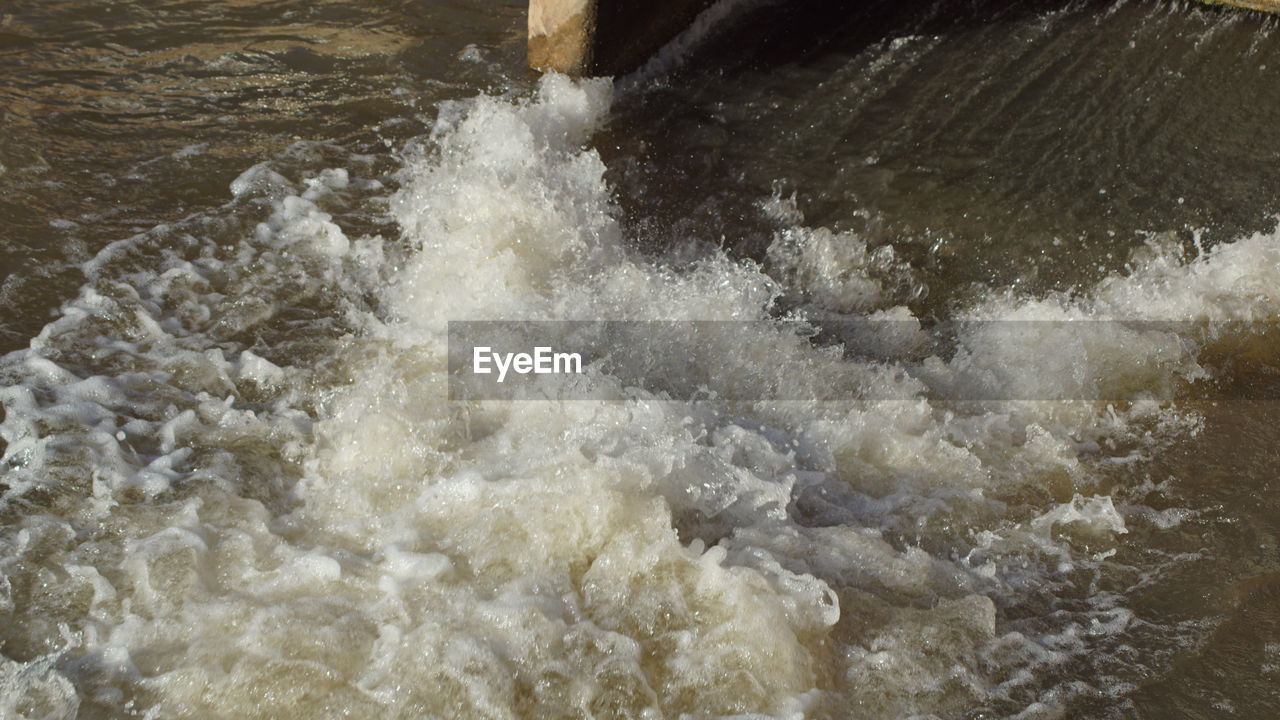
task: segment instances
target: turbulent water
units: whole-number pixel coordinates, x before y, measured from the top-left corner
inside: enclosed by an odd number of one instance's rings
[[[1280,300],[1280,122],[1280,41],[1275,22],[1255,14],[1164,2],[849,4],[731,3],[638,74],[615,81],[538,77],[521,70],[523,8],[516,2],[9,2],[0,7],[0,220],[3,474],[0,480],[0,717],[809,718],[1273,718],[1280,710],[1280,505],[1275,498]],[[626,372],[626,362],[590,364],[580,382],[612,401],[449,401],[446,325],[459,320],[733,321],[658,325],[643,349],[619,343],[614,354],[657,357],[661,378]],[[837,387],[835,401],[800,400]]]

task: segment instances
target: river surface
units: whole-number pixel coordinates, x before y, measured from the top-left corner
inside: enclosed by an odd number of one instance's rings
[[[0,717],[29,718],[1191,718],[1280,717],[1280,80],[1280,24],[1264,15],[1181,2],[730,2],[724,15],[625,79],[578,81],[524,70],[524,3],[450,0],[3,1],[0,28]],[[578,386],[614,400],[449,401],[445,367],[449,321],[654,321],[651,337],[622,334]]]

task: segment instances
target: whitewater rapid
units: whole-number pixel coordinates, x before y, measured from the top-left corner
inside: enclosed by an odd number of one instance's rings
[[[631,718],[955,716],[984,706],[999,717],[1060,718],[1073,696],[1126,692],[1125,682],[1103,674],[1063,678],[1057,667],[1122,663],[1124,634],[1143,621],[1103,578],[1129,525],[1155,518],[1171,527],[1190,509],[1149,509],[1100,477],[1097,467],[1138,462],[1200,426],[1176,401],[1217,374],[1215,347],[1275,342],[1257,331],[1280,312],[1280,235],[1261,233],[1188,257],[1155,242],[1134,257],[1130,270],[1077,293],[1030,297],[994,292],[961,314],[974,322],[943,355],[927,353],[930,329],[905,306],[914,281],[910,265],[852,233],[807,226],[791,197],[759,198],[780,225],[765,266],[715,253],[676,262],[635,252],[591,137],[609,118],[611,84],[546,76],[530,96],[483,96],[443,107],[434,131],[407,150],[394,192],[366,173],[367,160],[332,168],[318,148],[295,145],[295,178],[264,162],[236,179],[225,207],[115,243],[84,266],[88,282],[28,347],[1,359],[4,449],[0,701],[4,717],[248,717]],[[732,320],[731,331],[654,337],[668,385],[711,391],[696,401],[670,400],[621,370],[588,369],[587,380],[615,401],[448,402],[447,322],[491,320]],[[859,353],[815,345],[780,322],[784,300],[789,321],[882,320],[895,331],[863,339]],[[356,208],[391,214],[394,234],[348,236],[341,219]],[[818,403],[787,400],[838,385],[850,400]],[[715,401],[744,388],[760,392],[761,401]],[[1012,321],[1032,329],[1011,339],[998,333]]]

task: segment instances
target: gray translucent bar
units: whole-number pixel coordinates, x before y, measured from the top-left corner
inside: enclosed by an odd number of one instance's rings
[[[1147,396],[1166,401],[1186,396],[1244,396],[1250,399],[1280,399],[1279,335],[1276,322],[1230,323],[1139,321],[955,321],[924,327],[914,321],[841,319],[832,321],[457,321],[448,325],[449,400],[570,401],[618,401],[639,395],[671,400],[840,402],[929,399],[941,401],[1133,401]],[[1243,368],[1250,381],[1219,382],[1204,367]]]

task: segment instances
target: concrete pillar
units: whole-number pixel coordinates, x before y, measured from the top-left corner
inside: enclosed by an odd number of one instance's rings
[[[542,70],[553,70],[578,75],[619,75],[635,69],[689,24],[703,10],[713,4],[714,0],[530,0],[528,18],[528,58],[530,66]]]

